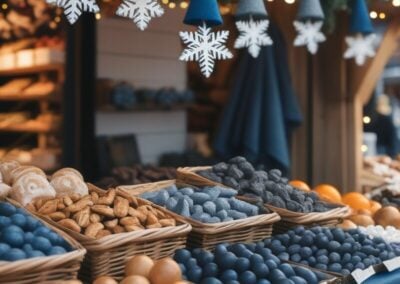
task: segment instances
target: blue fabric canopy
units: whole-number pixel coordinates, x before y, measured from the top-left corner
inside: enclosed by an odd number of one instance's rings
[[[240,56],[229,101],[224,111],[214,145],[216,153],[225,159],[238,155],[244,156],[253,163],[262,164],[269,168],[279,168],[288,173],[290,165],[290,154],[289,147],[292,130],[301,124],[302,118],[292,85],[288,66],[285,43],[281,34],[276,27],[271,26],[270,35],[274,42],[273,46],[263,47],[259,57],[255,59],[245,50]]]
[[[363,284],[396,284],[400,283],[400,269],[398,269],[392,272],[382,272],[372,276],[372,277],[366,280]]]

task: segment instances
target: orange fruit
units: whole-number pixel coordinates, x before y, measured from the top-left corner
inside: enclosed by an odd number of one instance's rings
[[[330,185],[326,184],[324,184],[317,186],[314,190],[322,199],[335,203],[341,203],[342,200],[339,191],[334,187]]]
[[[291,180],[289,184],[294,187],[301,190],[305,191],[309,191],[311,190],[307,183],[304,182],[300,180],[293,180],[292,182]]]
[[[351,192],[344,195],[343,195],[342,199],[343,203],[347,205],[356,210],[362,210],[362,209],[366,210],[370,210],[370,208],[371,208],[369,199],[366,198],[363,194],[356,192]]]
[[[370,210],[372,214],[372,215],[376,213],[378,210],[382,208],[382,206],[379,202],[371,200],[370,203]]]

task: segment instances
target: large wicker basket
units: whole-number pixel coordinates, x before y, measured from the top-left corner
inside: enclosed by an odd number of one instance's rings
[[[43,283],[57,283],[57,281],[64,281],[77,279],[78,273],[86,251],[79,243],[64,232],[45,222],[41,222],[64,238],[71,246],[74,250],[65,254],[59,255],[35,258],[11,262],[0,261],[0,283],[20,284]],[[17,207],[21,207],[15,201],[7,200]]]
[[[54,226],[64,231],[80,243],[87,251],[82,267],[79,273],[79,278],[86,283],[90,283],[99,276],[106,275],[110,276],[119,281],[124,277],[124,270],[126,262],[134,256],[143,254],[155,259],[159,259],[173,255],[176,250],[185,247],[188,234],[191,230],[191,226],[186,223],[178,221],[175,227],[168,227],[129,232],[111,235],[98,239],[90,238],[84,235],[68,229],[45,217],[39,216]],[[148,201],[137,198],[139,205],[152,205]],[[91,191],[100,191],[95,186],[89,185]],[[165,209],[161,209],[164,213],[169,214]],[[121,191],[120,194],[127,194]],[[172,214],[169,215],[173,218]]]
[[[326,212],[302,213],[295,212],[265,204],[265,207],[279,214],[282,219],[274,225],[274,233],[281,233],[299,225],[307,227],[320,226],[334,226],[342,222],[343,219],[350,215],[351,212],[349,207],[337,203],[337,208],[330,210]],[[178,180],[189,184],[198,185],[222,185],[201,176],[197,172],[210,169],[212,167],[187,167],[185,168],[178,168],[177,175]],[[251,203],[255,201],[251,199],[243,197],[239,198]]]
[[[280,219],[276,213],[264,214],[239,220],[232,221],[213,224],[205,224],[192,219],[181,216],[173,212],[167,211],[177,219],[191,224],[192,230],[188,238],[188,246],[193,247],[198,247],[209,250],[213,250],[215,246],[221,243],[234,243],[243,242],[247,243],[256,242],[271,236],[274,223]],[[160,190],[176,183],[175,179],[174,180],[167,181],[131,186],[123,186],[119,187],[120,190],[125,191],[133,195],[137,196],[145,192],[152,192]],[[162,208],[162,207],[152,204],[158,208]],[[178,186],[183,184],[177,183]]]

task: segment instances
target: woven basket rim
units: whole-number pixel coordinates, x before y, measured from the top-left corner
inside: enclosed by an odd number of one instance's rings
[[[264,204],[264,206],[273,211],[279,214],[283,221],[290,221],[294,223],[302,224],[312,222],[316,222],[328,220],[333,219],[340,219],[348,217],[351,213],[350,207],[346,205],[327,202],[326,203],[335,205],[338,207],[331,210],[324,212],[318,212],[304,213],[296,212],[281,208],[276,207],[268,204]],[[185,182],[189,182],[189,180],[194,179],[198,182],[203,181],[208,184],[221,185],[218,183],[212,181],[201,176],[196,173],[201,170],[206,170],[211,168],[209,165],[204,167],[188,167],[178,168],[177,172],[178,174],[178,178],[184,180]],[[240,195],[240,199],[250,202],[255,200],[247,197],[241,196]]]
[[[80,243],[70,236],[63,231],[42,219],[37,217],[37,216],[22,206],[14,200],[6,198],[6,201],[19,208],[25,209],[29,214],[40,221],[45,226],[49,228],[65,239],[68,243],[74,250],[60,255],[48,256],[31,258],[12,262],[0,261],[0,278],[4,275],[20,273],[27,271],[30,273],[37,271],[49,270],[55,267],[60,266],[69,262],[74,261],[83,261],[84,256],[87,251]]]
[[[199,233],[210,234],[215,234],[223,232],[229,230],[234,230],[242,228],[251,227],[249,226],[268,225],[277,222],[281,219],[279,215],[275,212],[268,214],[259,214],[259,215],[237,220],[212,224],[203,223],[198,221],[191,218],[186,217],[182,216],[163,207],[146,200],[148,202],[157,208],[166,210],[170,214],[175,218],[183,222],[188,223],[192,226],[192,230]],[[183,185],[188,185],[176,180],[167,180],[163,181],[157,182],[140,185],[124,186],[118,187],[118,190],[124,191],[135,196],[139,193],[158,191],[166,187],[174,184]],[[133,193],[129,191],[136,191],[136,194]]]

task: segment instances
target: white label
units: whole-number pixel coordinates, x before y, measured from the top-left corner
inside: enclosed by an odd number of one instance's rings
[[[373,266],[371,266],[365,270],[357,269],[351,273],[352,277],[353,277],[357,284],[360,284],[375,274],[375,270],[374,270]]]
[[[391,272],[399,268],[400,268],[400,257],[396,257],[396,258],[391,259],[383,262],[383,263],[389,272]]]

